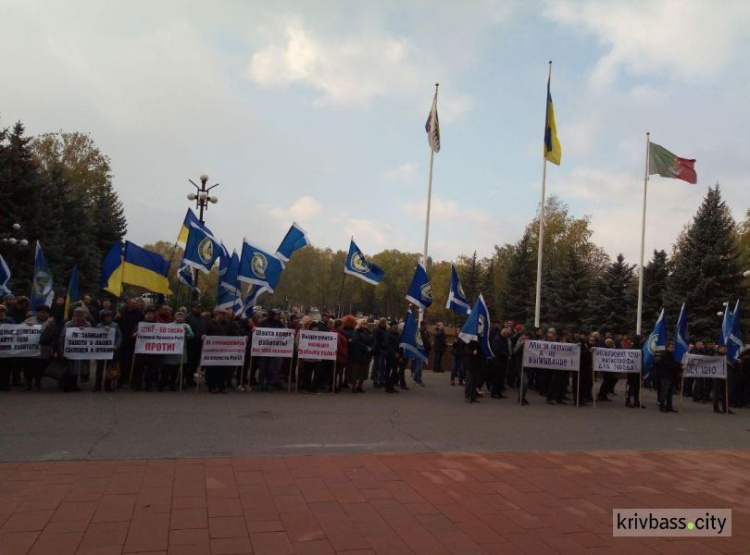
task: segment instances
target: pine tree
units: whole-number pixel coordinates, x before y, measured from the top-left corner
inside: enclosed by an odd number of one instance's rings
[[[667,254],[664,250],[654,251],[653,259],[644,267],[642,322],[648,326],[651,322],[655,323],[659,316],[661,310],[667,306],[667,289],[669,274],[669,264]]]
[[[691,336],[706,340],[717,340],[722,320],[715,314],[722,309],[722,303],[742,297],[744,293],[735,223],[721,196],[719,184],[709,189],[692,222],[679,237],[674,248],[673,259],[674,270],[669,281],[668,294],[670,305],[673,309],[685,301],[688,313]]]
[[[554,308],[554,325],[564,329],[573,330],[579,330],[585,327],[584,323],[589,314],[590,306],[590,298],[592,287],[592,277],[586,264],[578,255],[573,247],[567,249],[563,261],[554,278],[554,295],[549,298],[549,302]]]
[[[531,323],[534,315],[534,272],[533,268],[534,256],[532,249],[530,235],[528,230],[519,242],[513,246],[505,280],[501,287],[498,303],[502,319],[525,323]]]
[[[481,281],[480,290],[483,294],[490,316],[492,322],[496,321],[497,317],[497,295],[495,289],[495,259],[491,257],[482,260],[481,266],[483,269],[481,273]]]
[[[604,274],[600,276],[596,289],[597,293],[594,297],[595,303],[592,312],[596,319],[591,322],[598,329],[602,328],[613,333],[630,333],[635,326],[635,310],[636,299],[634,295],[634,265],[625,264],[623,255],[619,254],[616,260],[610,264]]]
[[[459,268],[459,278],[461,282],[468,301],[473,306],[481,292],[480,288],[482,284],[481,281],[481,270],[476,251],[474,251],[471,257],[461,257],[462,268]]]

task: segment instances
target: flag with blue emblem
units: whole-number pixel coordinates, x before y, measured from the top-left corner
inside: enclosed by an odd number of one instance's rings
[[[6,296],[11,295],[11,291],[7,285],[11,277],[11,273],[9,267],[4,259],[0,254],[0,296]]]
[[[100,288],[118,297],[122,294],[123,245],[117,240],[113,245],[102,261],[100,281]]]
[[[176,242],[179,244],[186,245],[187,241],[188,241],[191,224],[194,223],[205,226],[204,224],[201,224],[199,219],[194,213],[191,208],[187,208],[187,212],[185,217]]]
[[[732,315],[729,331],[727,338],[727,360],[732,364],[737,364],[740,355],[744,348],[744,345],[740,325],[740,315],[739,300],[738,300]]]
[[[722,322],[721,329],[718,341],[718,345],[723,346],[727,345],[727,340],[731,329],[732,311],[727,301],[725,309],[723,313],[723,318]]]
[[[421,336],[417,323],[411,311],[408,311],[402,332],[400,342],[400,347],[404,353],[404,358],[410,358],[423,361],[427,361],[428,357]]]
[[[264,286],[253,284],[248,288],[238,315],[242,318],[251,318],[253,315],[253,310],[259,296],[268,290]]]
[[[424,310],[431,306],[433,300],[431,286],[422,260],[417,265],[415,272],[406,296],[406,299],[413,304]]]
[[[664,308],[663,308],[653,330],[642,349],[643,355],[643,379],[648,378],[657,353],[665,350],[667,338],[667,331]]]
[[[179,281],[190,289],[195,291],[200,295],[200,289],[195,286],[195,278],[193,269],[191,267],[181,263],[177,271],[177,276]]]
[[[461,285],[458,274],[454,266],[451,264],[451,284],[447,302],[446,304],[446,308],[467,315],[471,313],[471,308]]]
[[[283,262],[288,262],[293,253],[298,250],[310,245],[310,242],[305,231],[294,221],[278,248],[276,253],[276,257]]]
[[[182,264],[199,270],[207,274],[211,271],[216,261],[223,254],[227,254],[225,248],[218,239],[216,239],[206,227],[199,223],[192,222],[190,225],[190,231],[184,253]]]
[[[488,309],[481,293],[472,310],[468,319],[459,334],[459,338],[465,342],[476,341],[480,344],[481,349],[486,358],[493,358],[494,354],[490,346],[489,338],[491,326],[490,318]]]
[[[348,254],[345,263],[344,272],[357,277],[371,284],[376,285],[384,278],[385,272],[375,264],[367,260],[362,252],[355,243],[352,238]]]
[[[220,273],[217,296],[217,308],[231,308],[233,313],[237,313],[242,307],[242,302],[240,284],[238,280],[239,264],[239,258],[235,250],[231,256],[222,256],[220,260]],[[224,267],[222,274],[222,266]]]
[[[675,332],[675,349],[673,357],[676,362],[681,363],[684,356],[688,352],[689,346],[688,340],[689,336],[688,334],[687,317],[685,303],[683,303],[679,316]]]
[[[47,263],[44,257],[41,245],[38,240],[36,244],[34,270],[32,284],[32,293],[30,301],[30,308],[36,314],[36,307],[40,305],[52,306],[54,296],[53,279]]]
[[[79,278],[77,265],[75,265],[70,278],[64,307],[64,320],[68,320],[72,314],[73,305],[80,300]]]
[[[248,243],[247,240],[243,240],[243,244],[239,267],[238,278],[242,282],[259,285],[267,288],[272,293],[277,285],[281,275],[283,268],[281,261],[271,254]]]

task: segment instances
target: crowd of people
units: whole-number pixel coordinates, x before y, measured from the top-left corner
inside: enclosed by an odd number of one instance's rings
[[[33,357],[0,358],[0,392],[16,387],[40,391],[44,375],[57,380],[57,387],[67,392],[80,391],[80,383],[93,381],[93,392],[127,387],[135,391],[172,391],[204,385],[210,393],[221,394],[231,390],[269,392],[291,388],[311,393],[348,391],[360,395],[370,387],[392,393],[410,389],[408,383],[424,388],[425,361],[405,355],[401,342],[401,323],[384,318],[374,321],[349,315],[339,318],[324,312],[314,318],[293,308],[287,315],[276,309],[256,312],[251,319],[241,319],[224,309],[205,310],[197,301],[176,311],[166,303],[155,308],[142,298],[131,298],[116,308],[109,299],[98,301],[87,296],[77,303],[67,321],[64,316],[65,299],[59,296],[51,306],[39,306],[33,314],[26,297],[7,296],[0,305],[0,322],[41,326],[40,355]],[[487,339],[494,355],[486,358],[481,347],[482,337],[467,343],[456,338],[450,345],[443,324],[439,322],[431,334],[424,320],[419,326],[420,340],[435,372],[442,372],[444,366],[450,366],[450,384],[462,386],[466,402],[475,404],[482,397],[502,400],[514,390],[513,400],[528,406],[528,390],[536,391],[549,405],[573,403],[583,407],[592,402],[611,402],[621,376],[604,372],[597,392],[593,368],[593,348],[618,349],[638,348],[628,336],[597,332],[588,333],[537,329],[529,331],[515,322],[494,323]],[[729,365],[729,400],[725,399],[725,381],[716,379],[686,379],[681,390],[681,364],[673,358],[674,344],[668,343],[666,350],[658,355],[644,385],[657,390],[659,410],[674,413],[673,396],[677,392],[700,403],[712,402],[716,412],[725,412],[727,400],[732,408],[750,406],[750,352],[744,352],[736,365]],[[259,328],[329,331],[337,334],[336,360],[270,357],[250,357],[252,335]],[[111,328],[115,330],[115,353],[112,361],[66,360],[62,354],[66,328]],[[523,344],[531,339],[562,343],[577,343],[582,348],[578,372],[522,367]],[[175,354],[135,354],[137,334],[140,322],[179,324],[185,329],[184,352]],[[247,353],[244,366],[199,366],[202,344],[206,336],[246,336]],[[641,374],[627,374],[624,394],[626,407],[646,408],[640,397]],[[690,345],[690,353],[725,355],[725,347],[698,340]],[[451,360],[443,362],[450,346]]]

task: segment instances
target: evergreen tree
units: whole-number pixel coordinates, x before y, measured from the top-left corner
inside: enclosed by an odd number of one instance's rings
[[[512,320],[518,322],[529,323],[533,322],[534,308],[534,289],[535,285],[533,268],[534,258],[529,232],[527,231],[519,242],[513,246],[504,282],[501,287],[498,305],[503,320]]]
[[[616,260],[610,264],[605,273],[601,275],[596,290],[597,294],[593,297],[595,306],[591,312],[595,316],[595,320],[591,322],[597,329],[602,328],[613,333],[630,333],[635,326],[635,310],[636,299],[634,293],[634,266],[625,263],[623,255],[619,254]]]
[[[457,269],[459,273],[459,278],[465,293],[469,302],[472,306],[476,301],[480,293],[481,281],[481,270],[476,251],[474,251],[471,257],[467,257],[463,256],[459,257],[460,265]]]
[[[549,302],[554,310],[554,317],[553,324],[558,327],[570,330],[579,330],[586,326],[584,322],[588,319],[590,308],[590,297],[592,289],[592,279],[589,269],[573,247],[569,247],[560,267],[556,273],[554,280],[554,295],[549,298]]]
[[[722,307],[722,302],[733,301],[743,296],[744,291],[735,223],[721,196],[719,184],[709,189],[692,222],[678,238],[673,254],[673,273],[669,279],[668,296],[672,311],[684,301],[687,306],[691,336],[701,339],[716,340],[721,326],[721,319],[715,315]]]
[[[485,301],[487,305],[491,320],[494,322],[497,318],[497,296],[495,288],[495,259],[491,257],[482,260],[481,266],[483,269],[481,273],[481,280],[480,291],[484,296]]]
[[[659,316],[661,310],[667,306],[667,289],[669,274],[669,265],[666,250],[654,251],[653,258],[644,268],[642,320],[646,328],[650,322],[655,323]]]

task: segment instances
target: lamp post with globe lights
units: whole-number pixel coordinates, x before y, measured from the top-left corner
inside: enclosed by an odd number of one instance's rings
[[[200,187],[191,179],[188,180],[195,188],[197,192],[190,192],[187,196],[188,200],[196,202],[196,208],[199,212],[199,220],[201,224],[205,224],[204,215],[204,211],[208,209],[209,204],[216,204],[219,199],[215,196],[209,194],[212,189],[220,185],[217,183],[209,187],[205,187],[208,181],[208,175],[204,173],[199,178],[201,183]],[[193,274],[193,282],[195,295],[198,296],[197,292],[199,271],[196,269]]]

